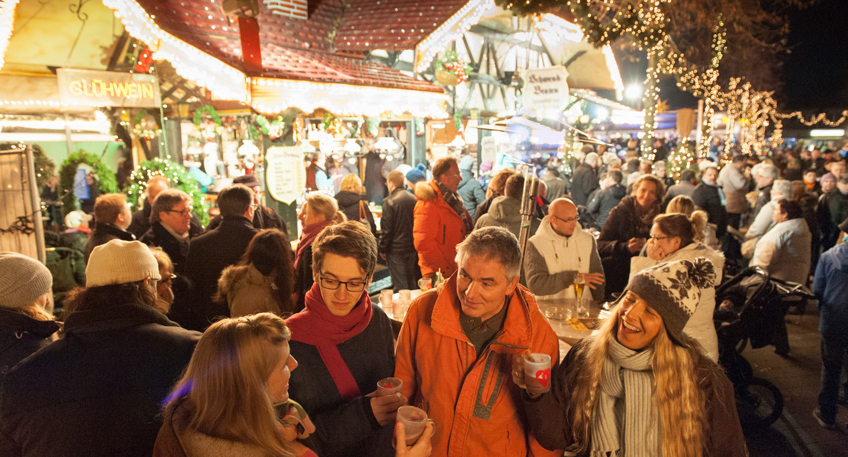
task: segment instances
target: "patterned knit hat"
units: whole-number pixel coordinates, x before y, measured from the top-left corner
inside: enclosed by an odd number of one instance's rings
[[[11,308],[19,308],[31,303],[51,290],[53,279],[49,270],[41,263],[27,256],[13,252],[0,252],[0,307]]]
[[[131,283],[144,280],[149,277],[156,280],[161,279],[157,262],[147,246],[138,241],[125,241],[116,239],[94,248],[90,256],[86,269],[86,287],[93,287],[117,284]]]
[[[420,181],[424,181],[426,178],[424,171],[417,167],[407,172],[405,176],[408,181],[413,185]]]
[[[694,262],[683,260],[659,264],[636,273],[631,279],[622,296],[629,290],[635,293],[646,302],[653,309],[659,313],[669,334],[676,342],[681,343],[682,339],[683,328],[694,313],[701,297],[701,289],[713,287],[716,276],[713,264],[705,258],[699,257]]]

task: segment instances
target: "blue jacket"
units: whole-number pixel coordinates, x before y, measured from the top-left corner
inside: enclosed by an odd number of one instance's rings
[[[459,185],[457,192],[462,199],[465,207],[473,219],[478,205],[482,204],[486,199],[486,195],[481,185],[473,176],[469,170],[461,170],[462,180]]]
[[[848,345],[848,244],[840,244],[822,254],[818,261],[813,284],[813,290],[818,300],[820,315],[820,321],[819,330],[824,340],[837,344]]]

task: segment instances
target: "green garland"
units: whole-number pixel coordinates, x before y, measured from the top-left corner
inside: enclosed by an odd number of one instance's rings
[[[182,190],[192,198],[192,205],[202,225],[206,226],[209,222],[208,208],[203,203],[203,197],[198,183],[183,166],[171,161],[156,158],[149,161],[141,162],[137,168],[133,171],[123,191],[127,194],[127,199],[133,208],[138,208],[140,199],[146,190],[146,183],[153,175],[162,175],[169,179],[171,188]]]
[[[96,154],[90,153],[83,150],[77,150],[68,156],[62,164],[60,168],[60,180],[59,184],[61,192],[62,210],[64,216],[76,209],[77,199],[73,191],[75,175],[80,164],[85,164],[91,166],[99,185],[100,190],[104,194],[118,192],[118,187],[114,172],[109,169],[100,159]]]
[[[194,112],[193,119],[194,123],[196,127],[200,127],[204,117],[209,116],[212,120],[217,126],[222,126],[222,121],[220,116],[212,105],[205,105]]]
[[[36,176],[36,181],[39,191],[45,187],[47,183],[55,174],[56,165],[50,158],[45,155],[41,146],[36,144],[32,146]]]

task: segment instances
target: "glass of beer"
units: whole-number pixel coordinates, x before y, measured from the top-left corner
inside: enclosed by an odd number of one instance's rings
[[[579,299],[582,297],[585,286],[585,280],[581,274],[577,274],[574,279],[573,285],[575,293],[575,297]]]

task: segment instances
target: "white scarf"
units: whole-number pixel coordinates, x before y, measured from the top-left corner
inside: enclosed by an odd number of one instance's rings
[[[591,436],[591,456],[596,457],[610,455],[620,457],[652,457],[661,455],[661,442],[658,424],[659,419],[654,410],[652,398],[652,389],[654,377],[651,365],[653,350],[649,349],[639,352],[629,349],[613,339],[610,343],[602,372],[598,402],[592,423]]]

